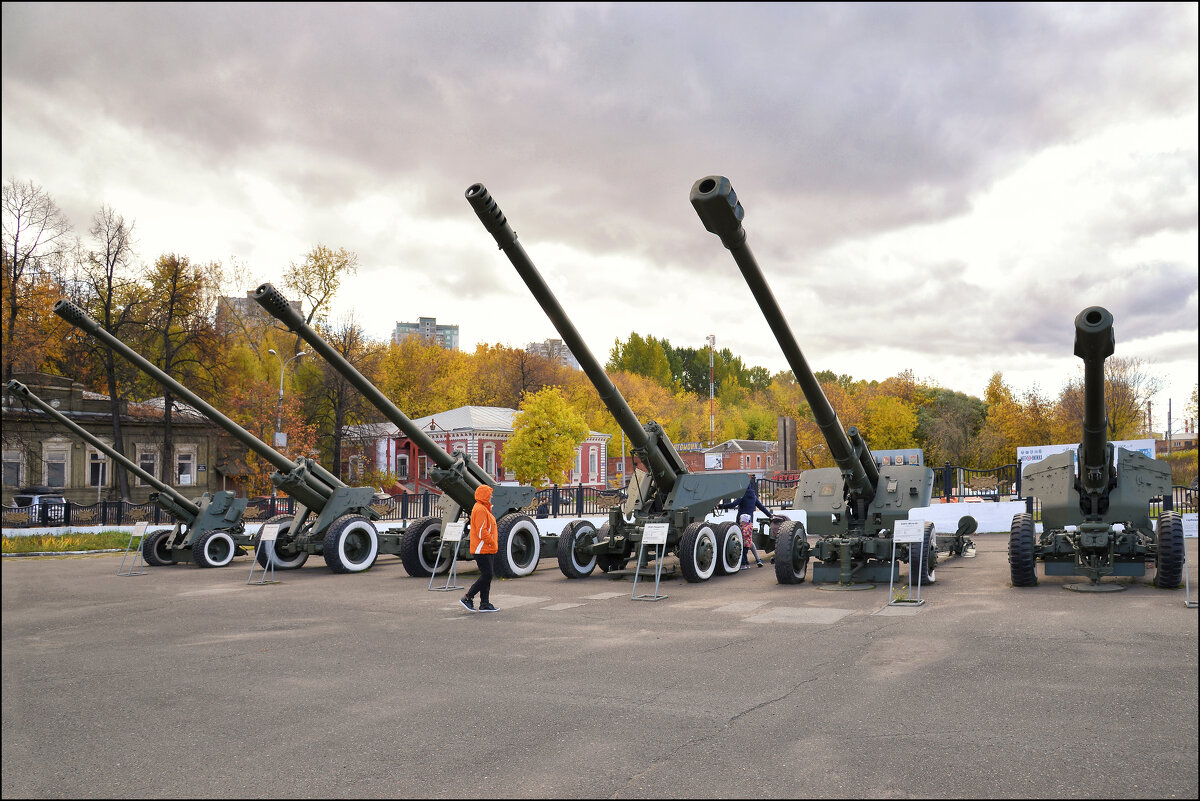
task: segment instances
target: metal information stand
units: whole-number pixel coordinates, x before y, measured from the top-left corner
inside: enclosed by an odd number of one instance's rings
[[[893,529],[892,564],[895,564],[896,543],[915,543],[918,547],[909,549],[911,554],[920,554],[917,559],[910,555],[907,590],[912,588],[912,575],[915,568],[917,572],[916,598],[905,598],[897,600],[893,591],[895,571],[891,571],[892,577],[889,583],[889,599],[888,606],[920,606],[924,604],[924,600],[920,598],[921,577],[923,572],[920,560],[927,558],[923,547],[925,520],[897,520]]]
[[[274,578],[275,574],[274,561],[268,557],[259,580],[254,582],[255,565],[259,564],[259,553],[263,547],[273,548],[280,527],[279,524],[264,524],[260,533],[253,560],[249,578],[247,584],[255,584],[259,585],[281,583]],[[271,579],[267,579],[268,569],[270,573]]]
[[[1188,573],[1187,551],[1188,539],[1196,540],[1198,535],[1198,513],[1186,513],[1182,515],[1184,546],[1184,558],[1183,562],[1185,582],[1185,608],[1197,608],[1198,603],[1190,598],[1190,581]]]
[[[659,594],[664,552],[668,534],[669,524],[665,523],[647,523],[644,527],[638,554],[638,559],[634,571],[634,584],[631,599],[635,600],[658,601],[669,596]],[[647,545],[656,545],[655,586],[653,595],[637,595],[637,584],[640,572],[640,567],[644,562],[645,549]]]
[[[143,552],[144,539],[148,525],[147,521],[141,521],[134,526],[130,539],[118,570],[118,576],[131,576],[142,575],[146,573]],[[129,570],[125,570],[126,559],[132,555]],[[135,550],[135,540],[138,542]]]
[[[457,557],[459,545],[462,539],[466,525],[465,520],[447,524],[443,531],[441,541],[430,580],[429,591],[445,591],[463,589],[457,583]],[[433,582],[437,575],[443,549],[447,544],[451,544],[452,557],[450,563],[445,586],[434,587]]]

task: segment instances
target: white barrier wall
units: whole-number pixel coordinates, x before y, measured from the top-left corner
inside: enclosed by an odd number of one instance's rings
[[[970,515],[978,521],[978,533],[1010,533],[1013,516],[1026,511],[1025,501],[1012,501],[1010,502],[966,502],[939,504],[910,510],[908,519],[922,519],[935,524],[935,530],[944,534],[956,532],[959,520],[963,515]]]

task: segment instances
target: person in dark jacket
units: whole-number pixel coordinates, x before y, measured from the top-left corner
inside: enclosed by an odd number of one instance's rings
[[[749,569],[748,553],[753,552],[758,567],[763,567],[763,563],[753,542],[753,518],[756,507],[769,517],[773,513],[759,501],[757,493],[757,480],[751,475],[749,484],[741,499],[724,504],[720,504],[718,508],[723,509],[737,508],[737,520],[742,533],[743,543],[743,555],[741,569]]]

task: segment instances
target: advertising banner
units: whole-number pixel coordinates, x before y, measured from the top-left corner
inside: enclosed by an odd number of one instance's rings
[[[1018,447],[1017,452],[1017,458],[1021,471],[1030,464],[1036,463],[1049,456],[1067,451],[1077,451],[1078,443],[1025,447]],[[1155,458],[1155,447],[1153,439],[1141,439],[1137,440],[1112,441],[1117,448],[1140,452],[1151,458]]]

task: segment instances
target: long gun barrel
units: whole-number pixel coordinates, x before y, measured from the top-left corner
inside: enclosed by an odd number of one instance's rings
[[[67,428],[131,472],[138,476],[143,482],[152,487],[161,495],[165,496],[183,512],[187,513],[193,520],[200,512],[201,508],[144,470],[138,465],[87,431],[37,396],[25,385],[15,379],[7,382],[7,386],[10,391],[36,406],[49,416]]]
[[[456,460],[418,427],[357,369],[310,326],[305,321],[301,315],[271,283],[264,283],[255,290],[254,299],[269,313],[299,335],[371,403],[399,428],[442,470],[451,471],[455,466]],[[495,487],[497,483],[481,470],[471,474],[464,483],[450,482],[444,488],[462,508],[470,509],[474,503],[474,490],[483,483]]]
[[[102,327],[75,304],[63,299],[54,304],[53,311],[68,322],[99,340],[108,347],[118,353],[186,402],[196,408],[277,469],[282,477],[305,469],[270,447],[180,384]],[[319,468],[315,463],[307,466],[308,478],[302,486],[292,483],[283,488],[310,509],[320,508],[336,488],[347,486],[326,470]]]
[[[598,392],[599,396],[629,440],[634,451],[642,456],[656,485],[666,492],[670,491],[679,475],[687,473],[687,468],[664,437],[655,437],[658,447],[652,444],[650,436],[594,356],[529,258],[503,213],[484,186],[477,183],[467,189],[465,195],[486,229],[491,233],[527,285]]]
[[[1103,307],[1093,306],[1085,309],[1076,316],[1074,354],[1084,360],[1084,404],[1083,435],[1079,450],[1079,475],[1081,492],[1089,497],[1108,493],[1112,479],[1112,454],[1107,437],[1107,416],[1105,400],[1104,362],[1115,351],[1115,339],[1112,314]]]
[[[878,470],[857,429],[852,427],[846,432],[805,359],[776,300],[748,246],[746,233],[742,225],[744,210],[737,198],[728,179],[722,176],[710,176],[696,182],[691,189],[691,202],[707,230],[717,235],[733,256],[778,341],[829,446],[831,455],[847,479],[848,484],[867,504],[874,495],[879,478]]]

